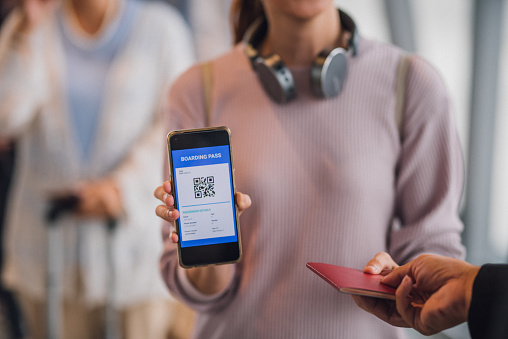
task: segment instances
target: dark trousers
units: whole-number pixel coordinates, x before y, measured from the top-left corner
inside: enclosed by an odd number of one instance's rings
[[[3,256],[5,225],[5,215],[9,191],[15,164],[15,148],[13,144],[10,149],[0,151],[0,273],[3,268]],[[25,326],[21,315],[21,311],[17,301],[13,293],[9,290],[0,282],[0,314],[4,328],[2,330],[8,333],[10,338],[23,338],[26,333]]]

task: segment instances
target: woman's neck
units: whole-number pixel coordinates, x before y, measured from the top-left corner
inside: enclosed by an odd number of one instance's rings
[[[293,17],[286,16],[268,17],[269,25],[267,36],[261,48],[263,54],[275,53],[279,55],[285,63],[290,66],[310,66],[316,55],[324,49],[338,46],[343,47],[340,39],[342,30],[339,16],[336,8],[332,7],[307,20],[298,19]]]
[[[71,19],[72,25],[80,32],[89,36],[94,36],[99,35],[115,14],[118,9],[118,0],[69,0],[65,9],[67,14]]]

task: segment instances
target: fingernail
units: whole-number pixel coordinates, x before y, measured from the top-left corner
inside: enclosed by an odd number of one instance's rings
[[[163,197],[163,201],[166,205],[166,200],[168,196],[169,198],[169,194],[167,193],[165,193]]]
[[[173,213],[173,211],[168,209],[167,208],[166,213],[167,218],[171,218]]]

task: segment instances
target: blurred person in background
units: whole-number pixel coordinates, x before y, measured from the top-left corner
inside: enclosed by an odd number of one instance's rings
[[[0,0],[0,26],[9,13],[16,5],[18,1],[19,0]]]
[[[106,281],[108,275],[115,274],[114,306],[122,311],[124,338],[164,338],[171,321],[172,300],[163,286],[157,264],[161,248],[158,231],[154,229],[152,190],[161,177],[160,172],[165,137],[161,123],[162,103],[169,83],[194,61],[194,52],[188,28],[178,12],[166,4],[125,0],[24,0],[8,17],[0,33],[0,137],[17,141],[16,168],[8,201],[5,241],[5,262],[2,277],[5,284],[15,290],[20,297],[32,338],[43,338],[45,331],[45,298],[47,243],[47,224],[45,218],[49,202],[54,197],[75,196],[79,201],[73,210],[58,220],[61,241],[58,245],[62,271],[58,281],[62,295],[62,338],[100,338],[104,331],[104,308],[107,296]],[[105,219],[117,219],[117,225],[112,242],[108,244]],[[114,271],[109,273],[106,258],[109,247],[113,250]]]
[[[15,147],[13,140],[0,137],[0,272],[2,271],[4,260],[4,238],[5,216],[8,194],[14,169]],[[0,281],[0,325],[0,338],[3,334],[6,338],[23,338],[27,331],[18,301],[13,292]],[[5,19],[13,8],[16,6],[16,0],[0,0],[0,29]]]
[[[331,289],[305,267],[307,262],[315,261],[351,267],[362,267],[373,256],[373,265],[382,270],[429,252],[461,258],[465,255],[460,236],[463,226],[458,215],[464,177],[462,151],[455,125],[453,105],[442,78],[432,65],[417,55],[409,56],[401,129],[396,120],[398,68],[405,52],[393,46],[359,36],[353,20],[343,12],[338,12],[333,0],[234,0],[232,10],[235,46],[227,53],[210,61],[213,81],[209,114],[206,114],[201,66],[192,67],[175,81],[170,91],[166,130],[227,125],[231,130],[237,189],[248,194],[237,194],[237,204],[243,214],[240,219],[243,255],[240,263],[184,269],[178,265],[177,238],[171,223],[180,215],[175,209],[169,181],[156,188],[155,196],[164,203],[156,207],[156,214],[167,222],[163,224],[164,251],[161,260],[161,271],[170,291],[198,312],[193,336],[200,338],[404,338],[404,331],[386,324],[359,309],[351,299]],[[313,72],[325,58],[346,67],[348,73]],[[333,92],[312,75],[328,76]],[[379,262],[378,252],[386,253],[387,261]]]

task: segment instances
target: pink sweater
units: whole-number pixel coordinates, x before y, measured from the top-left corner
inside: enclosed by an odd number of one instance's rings
[[[306,268],[307,261],[322,262],[362,269],[377,252],[388,251],[399,265],[425,252],[464,258],[464,250],[459,236],[463,226],[457,213],[463,186],[463,161],[450,98],[442,80],[434,68],[417,56],[411,58],[407,90],[407,98],[401,144],[395,120],[395,76],[400,50],[388,45],[362,39],[357,57],[349,58],[349,74],[342,93],[334,99],[317,99],[310,93],[308,69],[292,69],[297,89],[297,100],[285,105],[274,104],[264,92],[240,45],[213,61],[214,82],[211,125],[226,125],[231,129],[238,190],[251,196],[253,204],[240,218],[244,257],[236,266],[230,285],[224,292],[212,298],[206,298],[193,291],[178,265],[176,247],[168,239],[168,224],[163,226],[165,250],[160,262],[163,277],[172,293],[199,312],[195,332],[196,338],[403,338],[403,331],[384,323],[357,307],[349,296],[338,292]],[[177,80],[170,93],[166,130],[202,127],[204,123],[203,94],[199,67],[193,67]],[[400,219],[401,228],[392,226],[393,216]]]

